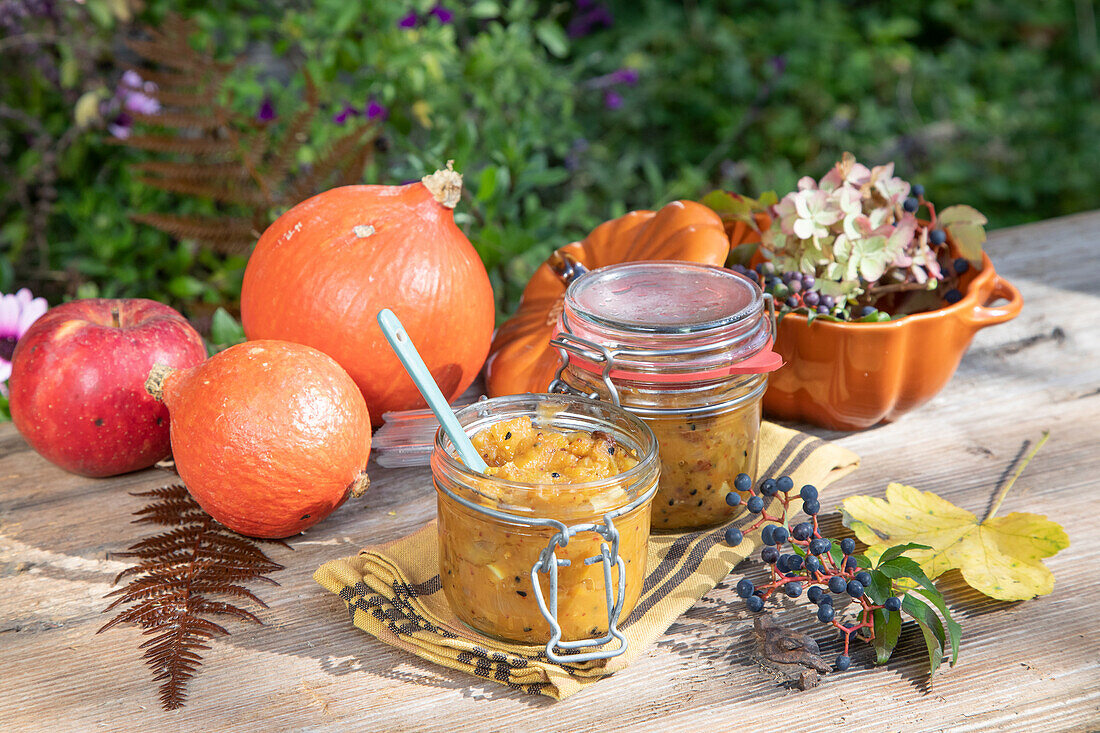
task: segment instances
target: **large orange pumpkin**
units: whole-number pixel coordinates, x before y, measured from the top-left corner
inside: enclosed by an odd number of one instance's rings
[[[584,240],[560,247],[535,272],[525,289],[517,312],[499,328],[493,340],[486,368],[487,390],[491,396],[532,392],[545,392],[558,366],[558,352],[549,343],[561,310],[566,288],[578,271],[577,264],[583,271],[621,262],[645,260],[680,260],[723,266],[729,251],[729,240],[718,215],[705,205],[689,201],[675,201],[656,211],[635,211],[599,225]]]
[[[421,396],[387,343],[375,319],[379,309],[390,308],[398,315],[444,394],[453,399],[470,385],[480,370],[489,347],[495,319],[494,295],[485,269],[472,245],[454,223],[453,210],[461,194],[461,176],[449,168],[406,186],[355,185],[333,189],[302,202],[281,216],[263,233],[246,267],[241,296],[242,323],[248,339],[279,339],[309,345],[333,357],[352,377],[362,391],[373,420],[378,424],[384,412],[425,406]]]

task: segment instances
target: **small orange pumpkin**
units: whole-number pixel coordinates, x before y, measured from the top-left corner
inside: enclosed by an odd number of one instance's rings
[[[525,289],[516,313],[498,329],[491,346],[486,368],[487,390],[491,396],[546,391],[559,364],[558,352],[549,343],[561,310],[566,289],[581,265],[585,271],[621,262],[647,260],[680,260],[723,266],[729,251],[729,240],[718,215],[708,207],[692,201],[675,201],[656,211],[635,211],[599,225],[583,240],[560,247],[537,269]]]
[[[352,378],[330,357],[310,347],[282,341],[262,340],[235,345],[192,368],[175,370],[156,364],[146,382],[146,390],[166,405],[170,414],[171,445],[177,470],[191,495],[208,514],[234,531],[253,537],[281,538],[296,534],[324,519],[350,495],[358,496],[369,484],[365,471],[371,446],[370,416],[363,396]]]

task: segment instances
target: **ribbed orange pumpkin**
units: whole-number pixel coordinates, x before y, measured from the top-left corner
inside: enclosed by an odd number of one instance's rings
[[[241,309],[243,327],[249,339],[280,339],[309,345],[331,356],[352,375],[362,392],[374,422],[379,423],[384,412],[425,406],[423,400],[385,340],[375,318],[379,309],[390,308],[398,315],[444,394],[453,399],[470,385],[480,370],[490,345],[495,317],[494,295],[485,269],[472,245],[454,223],[453,210],[461,194],[461,176],[449,168],[406,186],[357,185],[333,189],[302,202],[281,216],[263,233],[247,265],[242,288]]]
[[[535,272],[525,289],[517,313],[499,328],[493,340],[486,368],[487,390],[491,396],[546,391],[558,366],[558,353],[549,343],[562,307],[564,294],[578,263],[588,270],[620,262],[646,260],[680,260],[723,266],[729,251],[729,240],[718,215],[704,205],[689,201],[675,201],[656,211],[635,211],[599,225],[584,240],[560,247]]]
[[[293,535],[324,519],[350,495],[361,493],[368,485],[365,472],[371,445],[370,419],[363,398],[352,379],[334,360],[310,347],[279,341],[252,341],[232,347],[193,368],[174,370],[157,364],[146,383],[146,391],[164,402],[169,412],[172,450],[178,472],[192,496],[212,517],[239,533],[254,537],[279,538]]]

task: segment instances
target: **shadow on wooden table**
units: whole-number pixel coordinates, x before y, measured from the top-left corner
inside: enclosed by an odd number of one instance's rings
[[[340,599],[318,587],[316,595],[300,597],[292,608],[271,608],[280,621],[276,626],[246,634],[234,634],[221,640],[225,643],[244,648],[316,660],[319,670],[334,677],[347,677],[346,688],[358,691],[376,686],[367,681],[352,680],[359,674],[436,689],[461,691],[463,696],[474,700],[512,698],[537,708],[554,704],[551,698],[526,693],[422,660],[414,655],[387,645],[350,624],[345,606]]]

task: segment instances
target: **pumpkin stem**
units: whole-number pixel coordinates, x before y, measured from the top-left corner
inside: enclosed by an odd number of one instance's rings
[[[447,208],[454,209],[460,200],[462,187],[462,175],[453,169],[453,160],[448,160],[446,168],[426,176],[421,179],[422,184],[431,192],[436,201]]]
[[[163,401],[163,393],[164,383],[169,375],[176,370],[162,363],[158,363],[153,365],[149,375],[144,385],[147,392],[159,401]]]
[[[352,498],[359,498],[364,494],[370,485],[370,480],[365,470],[347,487]]]

